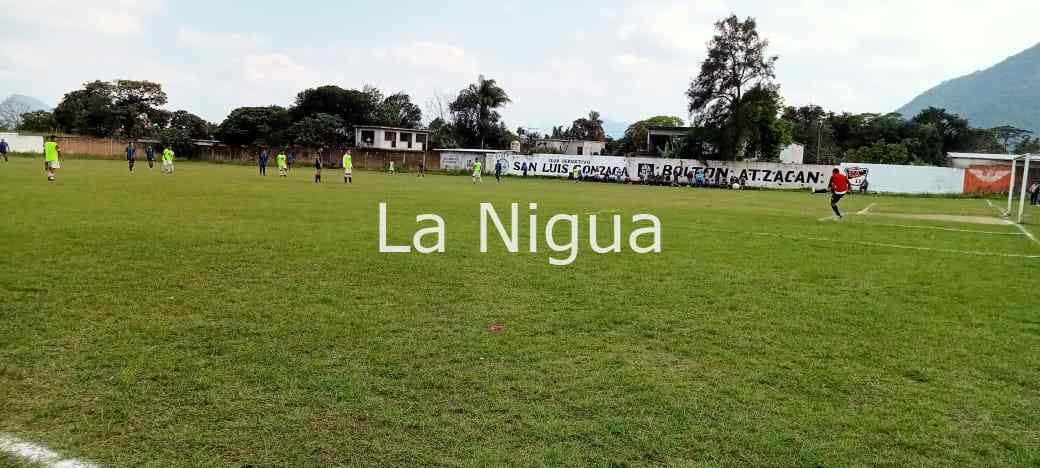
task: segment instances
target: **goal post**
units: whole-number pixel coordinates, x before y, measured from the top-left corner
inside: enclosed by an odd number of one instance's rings
[[[1006,215],[1010,217],[1012,215],[1014,207],[1014,196],[1016,191],[1017,173],[1020,160],[1022,164],[1021,188],[1019,190],[1018,210],[1016,222],[1020,224],[1022,222],[1026,205],[1026,200],[1029,196],[1028,192],[1030,168],[1031,163],[1034,157],[1031,153],[1019,156],[1013,156],[1011,159],[1011,172]],[[1036,155],[1039,159],[1040,155]]]

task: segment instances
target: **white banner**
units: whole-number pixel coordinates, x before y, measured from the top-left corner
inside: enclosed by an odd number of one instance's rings
[[[940,167],[849,163],[843,163],[840,168],[849,175],[854,189],[859,189],[865,182],[869,192],[920,194],[960,194],[964,192],[964,169]]]
[[[702,172],[706,182],[722,181],[727,183],[732,179],[746,179],[748,187],[777,188],[794,188],[823,187],[827,185],[833,166],[755,162],[731,162],[632,157],[556,155],[545,154],[531,155],[501,154],[489,155],[484,166],[487,173],[494,173],[496,164],[501,164],[503,175],[521,176],[525,171],[529,176],[568,177],[575,166],[579,166],[583,177],[619,177],[634,181],[640,181],[647,175],[651,173],[671,180],[676,173],[680,174],[680,181],[686,182],[698,172]]]

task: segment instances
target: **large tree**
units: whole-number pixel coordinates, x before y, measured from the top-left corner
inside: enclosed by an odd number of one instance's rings
[[[66,94],[54,111],[55,119],[59,127],[65,131],[103,137],[119,136],[133,138],[151,134],[166,126],[170,114],[160,108],[167,103],[167,96],[159,84],[146,81],[118,80],[113,82],[95,81],[84,84],[84,88]]]
[[[240,145],[280,145],[285,143],[286,139],[285,133],[291,124],[290,115],[286,109],[279,106],[270,106],[266,107],[243,107],[233,110],[218,128],[217,138],[226,143]]]
[[[456,132],[464,144],[477,143],[480,148],[485,148],[488,143],[493,143],[493,146],[501,146],[504,136],[508,131],[503,132],[499,121],[501,117],[497,109],[511,102],[505,90],[493,79],[488,79],[480,75],[477,82],[470,85],[461,91],[458,96],[449,106],[453,117]]]
[[[991,128],[990,131],[998,141],[1002,142],[1003,152],[1006,153],[1010,153],[1011,143],[1013,141],[1019,141],[1033,132],[1008,125],[1004,125],[995,128]]]
[[[605,141],[606,137],[600,113],[595,111],[590,111],[589,116],[579,118],[573,121],[572,126],[567,130],[563,132],[565,137],[579,140],[594,141]]]
[[[347,133],[342,120],[338,117],[330,114],[319,113],[296,122],[288,129],[288,135],[292,143],[302,146],[314,148],[325,147],[339,147],[346,139]]]
[[[376,108],[375,123],[386,126],[408,128],[417,128],[421,125],[422,119],[422,111],[417,105],[411,102],[410,96],[401,92],[388,96],[380,101]]]
[[[708,44],[708,54],[697,77],[691,84],[687,92],[690,112],[698,123],[719,128],[722,141],[718,142],[722,157],[729,159],[740,158],[743,154],[749,129],[740,123],[746,120],[738,117],[748,90],[756,87],[764,89],[773,87],[772,81],[775,77],[774,68],[777,57],[767,55],[768,41],[759,36],[755,19],[749,17],[742,21],[734,14],[716,23],[717,33]]]
[[[19,123],[17,130],[29,132],[50,132],[56,130],[57,126],[53,113],[43,110],[26,113],[19,116]]]

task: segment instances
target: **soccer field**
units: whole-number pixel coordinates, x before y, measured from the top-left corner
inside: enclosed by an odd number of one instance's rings
[[[0,167],[0,324],[0,433],[49,447],[65,456],[106,466],[224,466],[449,465],[905,466],[1034,465],[1040,462],[1040,246],[1015,225],[958,222],[931,214],[989,218],[1000,214],[984,200],[863,195],[844,199],[845,222],[819,221],[830,214],[828,198],[800,192],[740,191],[569,183],[561,180],[517,179],[473,185],[467,177],[359,172],[349,187],[334,169],[316,186],[307,167],[284,179],[241,166],[181,162],[171,177],[140,162],[132,176],[121,161],[67,160],[55,183],[46,182],[38,160],[14,158]],[[550,266],[543,233],[538,253],[528,253],[527,203],[538,203],[539,230],[553,213],[580,214],[581,253],[570,267]],[[389,202],[390,242],[409,245],[419,214],[438,213],[446,222],[446,254],[379,254],[378,202]],[[493,230],[489,253],[479,252],[481,202],[491,202],[507,222],[510,202],[520,202],[520,254],[508,253]],[[662,253],[641,255],[631,251],[626,240],[638,212],[661,219]],[[623,253],[596,255],[588,246],[588,213],[599,213],[600,238],[607,240],[612,214],[622,214]]]

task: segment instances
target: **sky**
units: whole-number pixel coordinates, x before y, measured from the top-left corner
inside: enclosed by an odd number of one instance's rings
[[[1033,0],[887,0],[859,1],[791,0],[613,1],[583,2],[548,0],[521,2],[465,1],[369,1],[253,0],[249,2],[178,0],[0,0],[0,95],[26,94],[54,106],[64,94],[91,80],[140,79],[160,82],[169,95],[168,110],[184,109],[218,123],[236,106],[290,105],[298,91],[327,83],[353,89],[372,84],[388,94],[403,90],[430,116],[428,101],[438,96],[449,98],[482,74],[499,82],[514,101],[502,111],[507,125],[547,130],[595,110],[610,121],[631,122],[655,115],[688,117],[685,90],[697,74],[716,21],[730,14],[755,17],[772,54],[778,55],[776,77],[787,105],[817,104],[834,111],[890,112],[941,81],[983,69],[1036,44],[1040,2]]]

